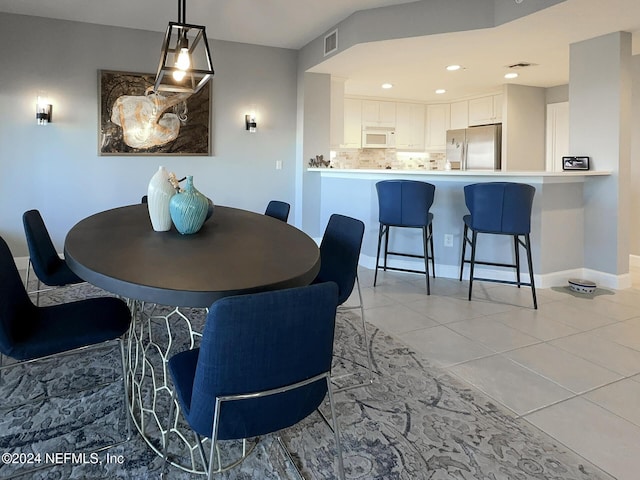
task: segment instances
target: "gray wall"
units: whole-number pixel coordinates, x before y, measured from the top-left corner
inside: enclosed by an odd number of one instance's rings
[[[612,175],[601,181],[587,181],[584,189],[585,223],[584,237],[585,241],[584,264],[587,268],[613,274],[624,274],[629,272],[630,201],[631,87],[631,34],[622,32],[617,32],[574,44],[570,48],[570,81],[569,85],[570,131],[570,152],[591,156],[592,169],[612,171]]]
[[[630,162],[631,180],[631,197],[630,202],[631,206],[630,231],[630,253],[635,256],[640,256],[640,188],[637,187],[640,185],[640,55],[635,55],[632,59],[631,69],[633,82],[632,87],[631,122],[631,158]]]
[[[193,175],[195,186],[216,203],[263,212],[269,199],[276,198],[293,203],[295,194],[296,96],[296,69],[297,55],[295,51],[227,42],[211,41],[216,74],[213,81],[213,156],[190,157],[156,156],[98,156],[98,69],[140,72],[156,72],[163,34],[158,33],[0,13],[0,43],[3,47],[3,66],[0,71],[0,164],[3,174],[0,213],[0,234],[9,244],[15,257],[27,256],[21,217],[23,212],[34,207],[40,210],[60,252],[67,230],[79,220],[98,211],[140,201],[150,178],[161,164],[180,175]],[[35,99],[39,90],[47,91],[53,103],[53,124],[36,126]],[[244,129],[244,115],[253,104],[259,112],[258,133],[250,134]],[[281,171],[275,168],[277,159],[283,163]]]

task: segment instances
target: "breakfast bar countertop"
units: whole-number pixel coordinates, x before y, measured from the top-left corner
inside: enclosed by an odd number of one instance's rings
[[[489,177],[504,181],[524,181],[528,183],[549,183],[582,182],[586,177],[611,176],[611,171],[584,170],[562,171],[505,171],[483,170],[427,170],[423,169],[415,170],[380,169],[353,169],[319,168],[307,168],[308,172],[318,172],[323,176],[366,179],[374,179],[389,176],[400,177],[404,176],[411,177],[430,177],[438,181],[468,181],[478,177],[482,181],[489,181]]]

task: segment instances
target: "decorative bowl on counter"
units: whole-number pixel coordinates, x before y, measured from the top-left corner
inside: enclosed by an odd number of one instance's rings
[[[570,289],[578,293],[589,294],[594,292],[596,288],[596,283],[588,280],[572,278],[568,280]]]

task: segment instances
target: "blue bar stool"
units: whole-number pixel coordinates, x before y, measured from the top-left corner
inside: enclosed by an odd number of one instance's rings
[[[460,281],[462,280],[464,264],[470,263],[469,288],[468,300],[471,300],[473,284],[473,280],[478,280],[523,286],[531,287],[534,308],[537,309],[537,305],[530,242],[530,229],[532,205],[535,192],[535,188],[526,184],[507,182],[489,182],[468,185],[464,187],[465,202],[470,214],[463,217],[464,227],[460,272]],[[514,242],[515,264],[480,261],[475,259],[478,233],[505,235],[512,235]],[[476,264],[515,268],[516,274],[516,282],[474,277],[474,268]],[[519,250],[520,246],[524,247],[527,257],[530,283],[522,282],[520,276],[520,259]],[[466,244],[471,245],[471,255],[469,260],[465,259]],[[470,240],[468,234],[470,229],[472,234]]]
[[[390,270],[425,274],[427,294],[430,294],[429,271],[429,259],[431,259],[433,277],[435,278],[435,269],[432,224],[433,214],[429,212],[434,200],[435,186],[425,182],[406,180],[389,180],[376,182],[379,210],[379,230],[377,250],[376,269],[374,277],[374,286],[376,286],[378,271],[381,267],[384,271]],[[391,227],[412,228],[420,228],[423,232],[423,255],[396,252],[388,250],[390,231]],[[392,255],[424,259],[425,271],[393,267],[389,267],[387,261],[388,255]],[[383,235],[385,238],[383,267],[380,266],[379,261],[381,246]],[[430,247],[430,256],[428,251]]]

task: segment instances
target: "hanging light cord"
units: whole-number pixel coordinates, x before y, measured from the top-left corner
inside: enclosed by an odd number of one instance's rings
[[[178,0],[178,23],[186,24],[186,0]]]

